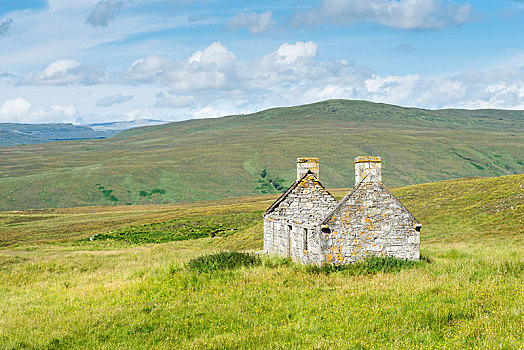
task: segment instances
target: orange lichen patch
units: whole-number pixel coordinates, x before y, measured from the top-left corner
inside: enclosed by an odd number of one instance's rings
[[[373,231],[374,230],[374,226],[372,222],[371,223],[371,219],[367,216],[365,218],[365,222],[368,223],[368,229],[369,231]]]
[[[318,163],[319,159],[320,158],[297,158],[297,163]]]
[[[339,261],[337,262],[341,262],[343,261],[343,257],[342,254],[338,253],[336,256],[337,260]]]
[[[328,262],[332,262],[333,258],[331,254],[327,254],[326,257],[326,261]]]
[[[334,252],[339,252],[340,250],[341,249],[337,246],[334,246],[330,249]]]
[[[356,157],[354,161],[356,165],[356,163],[368,162],[381,163],[381,159],[380,157],[366,156],[358,156],[360,157]]]

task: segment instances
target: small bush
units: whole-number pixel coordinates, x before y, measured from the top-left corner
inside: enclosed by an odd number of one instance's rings
[[[320,266],[310,265],[306,266],[306,271],[312,273],[321,274],[319,273],[328,274],[338,272],[350,275],[364,275],[380,273],[396,272],[406,268],[410,268],[420,266],[425,262],[429,262],[429,259],[424,257],[419,261],[414,261],[401,259],[390,257],[369,257],[351,264],[342,265],[328,264],[324,264]]]
[[[255,266],[261,264],[261,259],[253,254],[238,252],[221,252],[213,254],[204,255],[189,261],[187,265],[188,269],[199,272],[211,272],[219,270],[234,269],[243,266]]]

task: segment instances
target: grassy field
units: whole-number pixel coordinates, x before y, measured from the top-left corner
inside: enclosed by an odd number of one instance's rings
[[[212,119],[187,121],[129,130],[109,139],[57,142],[40,145],[0,148],[0,210],[70,207],[96,205],[161,204],[220,199],[280,192],[296,179],[296,157],[320,157],[320,179],[328,188],[343,188],[354,186],[354,157],[361,155],[382,155],[385,183],[393,187],[472,176],[497,176],[524,173],[524,111],[479,110],[475,111],[457,110],[432,111],[359,101],[332,100],[303,106],[272,109],[252,114]]]
[[[95,348],[100,349],[177,348],[188,349],[264,348],[427,349],[523,349],[524,342],[524,174],[494,178],[473,178],[396,188],[392,191],[422,223],[421,253],[430,260],[396,272],[352,275],[343,271],[326,273],[296,265],[284,259],[262,256],[262,263],[256,266],[202,273],[186,268],[187,261],[205,254],[226,250],[258,251],[262,245],[261,213],[277,196],[273,195],[183,204],[99,207],[0,212],[0,349],[27,349]],[[219,227],[212,236],[195,239],[183,229],[187,222],[200,228]],[[116,238],[124,235],[142,237],[146,228],[155,236],[160,235],[162,243],[136,243],[132,240]],[[104,239],[88,240],[95,235],[107,235]],[[335,196],[342,197],[344,190],[333,190]],[[231,220],[238,229],[222,225]],[[170,237],[164,230],[178,232]],[[179,240],[182,231],[187,239]]]

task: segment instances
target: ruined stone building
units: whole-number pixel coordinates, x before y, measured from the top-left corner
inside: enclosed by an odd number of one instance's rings
[[[339,201],[334,198],[319,181],[319,163],[317,158],[297,158],[297,181],[273,203],[264,216],[264,251],[287,257],[302,263],[320,265],[324,263],[339,264],[347,264],[369,256],[387,256],[412,260],[419,260],[420,236],[421,224],[384,185],[381,178],[381,157],[356,157],[355,162],[355,186]]]

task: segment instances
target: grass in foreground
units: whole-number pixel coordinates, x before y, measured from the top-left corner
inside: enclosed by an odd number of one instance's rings
[[[77,239],[109,231],[111,216],[121,227],[166,221],[186,215],[227,215],[240,212],[251,213],[263,209],[272,198],[241,199],[224,203],[203,203],[184,206],[100,208],[93,214],[84,208],[55,211],[51,213],[1,213],[0,237],[5,237],[0,253],[0,349],[23,349],[84,348],[88,349],[175,348],[187,349],[264,348],[429,349],[522,349],[524,345],[524,260],[521,189],[522,176],[491,179],[472,179],[414,186],[393,191],[422,222],[422,252],[432,263],[419,263],[416,267],[383,269],[371,263],[373,273],[320,272],[293,264],[284,259],[262,256],[260,264],[243,264],[233,269],[218,269],[211,273],[202,273],[185,267],[189,260],[224,250],[261,249],[262,224],[257,224],[224,236],[161,243],[135,244],[112,240],[85,242]],[[13,222],[11,216],[50,216],[51,218]],[[14,232],[22,243],[11,244],[9,233]],[[57,224],[70,229],[56,237]],[[474,192],[487,194],[478,199]]]
[[[187,268],[193,271],[204,273],[207,272],[211,272],[223,270],[229,270],[241,267],[243,266],[248,267],[256,266],[261,264],[261,258],[253,254],[231,251],[233,252],[225,252],[203,255],[197,258],[190,260],[187,265]]]

